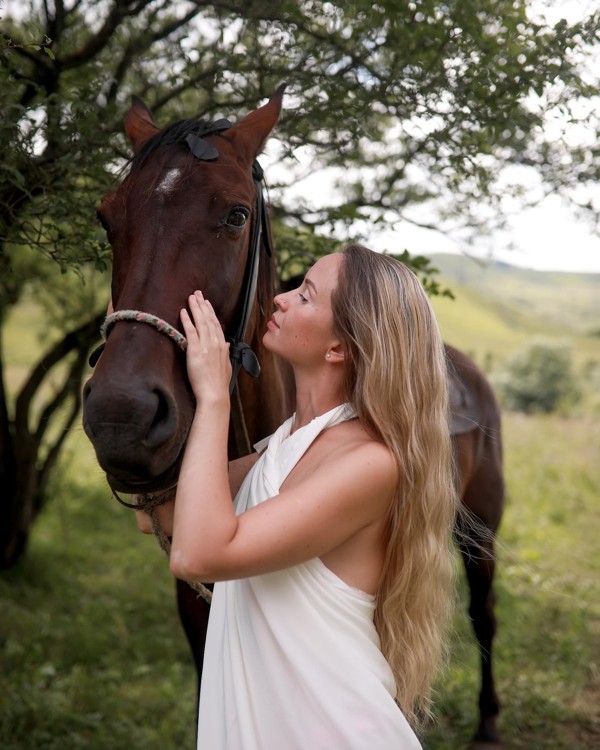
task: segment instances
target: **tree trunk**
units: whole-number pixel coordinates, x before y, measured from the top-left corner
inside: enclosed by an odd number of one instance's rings
[[[99,327],[104,315],[98,315],[80,327],[66,334],[59,342],[52,346],[32,369],[27,380],[17,395],[14,418],[10,417],[3,374],[3,362],[0,350],[0,490],[0,569],[5,569],[15,564],[25,552],[31,527],[47,499],[48,482],[69,431],[79,414],[81,403],[81,383],[89,351],[99,338]],[[30,413],[33,400],[54,366],[70,356],[72,357],[61,386],[47,398],[34,425]],[[49,440],[44,440],[49,426],[56,422],[62,423],[57,436]],[[62,409],[68,403],[68,410]]]

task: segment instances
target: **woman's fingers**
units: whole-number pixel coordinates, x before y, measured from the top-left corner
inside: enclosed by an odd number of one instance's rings
[[[189,312],[183,308],[180,313],[183,328],[188,344],[186,358],[188,375],[193,391],[199,403],[203,399],[210,400],[216,396],[220,399],[228,394],[229,383],[231,376],[231,365],[229,361],[229,344],[226,343],[221,325],[211,305],[200,292],[196,292],[188,298]]]
[[[184,308],[181,318],[185,329],[187,323],[186,334],[189,341],[189,333],[199,339],[202,337],[203,329],[207,329],[207,325],[203,309],[205,305],[204,301],[197,296],[200,293],[194,293],[188,297],[189,314]],[[185,311],[185,317],[183,314]]]
[[[198,297],[199,293],[197,292],[190,296],[188,301],[191,313],[197,333],[200,336],[204,320],[203,319],[203,298]]]
[[[210,302],[204,298],[200,291],[197,291],[188,297],[189,314],[185,308],[180,311],[180,316],[186,337],[189,343],[190,337],[196,335],[197,339],[207,345],[211,343],[224,343],[225,339],[220,321],[218,319]]]
[[[206,300],[204,302],[204,309],[208,326],[219,341],[224,340],[223,330],[220,322],[218,319],[210,301]]]

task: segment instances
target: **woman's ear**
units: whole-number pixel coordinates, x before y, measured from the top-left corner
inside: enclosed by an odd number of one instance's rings
[[[328,362],[337,364],[339,363],[343,363],[345,359],[345,354],[343,345],[340,342],[336,342],[329,348],[326,354],[326,359]]]

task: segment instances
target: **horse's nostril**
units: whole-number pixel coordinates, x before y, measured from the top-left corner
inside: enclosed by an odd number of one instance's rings
[[[156,406],[155,413],[143,442],[146,447],[158,447],[171,438],[176,425],[176,413],[177,409],[175,401],[165,393],[159,389],[154,389],[153,394],[156,399]]]

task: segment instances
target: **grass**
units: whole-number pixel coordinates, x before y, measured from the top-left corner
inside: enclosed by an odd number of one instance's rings
[[[600,274],[531,271],[502,263],[481,264],[461,255],[432,255],[433,265],[439,268],[446,281],[451,284],[456,282],[463,287],[478,290],[488,304],[493,301],[514,314],[519,312],[526,325],[528,319],[536,319],[555,329],[592,333],[597,327],[597,318],[592,313],[597,307],[597,291]]]
[[[600,362],[600,337],[585,334],[580,331],[525,312],[524,310],[492,297],[486,298],[483,292],[448,280],[456,299],[433,298],[432,303],[446,341],[467,353],[487,371],[501,369],[506,359],[518,350],[524,348],[534,337],[569,345],[571,350],[573,363],[576,370],[581,370],[589,361]],[[594,315],[590,307],[590,317]]]
[[[85,748],[171,748],[192,746],[195,694],[191,659],[177,618],[173,585],[162,553],[151,539],[137,533],[130,513],[112,501],[81,432],[72,443],[54,485],[51,502],[34,529],[29,552],[19,564],[0,578],[0,599],[3,613],[0,623],[0,747],[6,750]]]
[[[597,322],[597,286],[600,275],[535,272],[499,264],[484,268],[467,258],[451,255],[432,256],[433,264],[440,269],[444,283],[453,290],[456,299],[433,297],[432,302],[446,341],[469,354],[489,373],[501,369],[506,359],[533,339],[541,337],[570,347],[575,370],[585,382],[585,366],[591,362],[600,363],[600,339]]]
[[[9,750],[82,748],[113,749],[192,748],[194,743],[195,687],[191,658],[177,618],[173,587],[162,552],[153,540],[136,532],[130,512],[112,501],[83,434],[75,433],[54,484],[52,500],[34,529],[28,556],[0,578],[0,696],[0,747]],[[496,671],[503,708],[500,724],[509,749],[572,749],[597,747],[600,739],[600,592],[597,541],[600,536],[598,501],[600,494],[600,425],[582,418],[505,416],[507,454],[508,499],[499,552]],[[425,740],[427,750],[465,748],[476,722],[478,659],[466,615],[466,593],[463,588],[456,623],[451,667],[440,687],[440,724]]]
[[[537,417],[509,414],[504,419],[508,497],[498,551],[497,598],[498,632],[496,642],[496,672],[502,707],[500,726],[508,748],[528,750],[597,747],[600,741],[600,563],[597,553],[597,540],[600,536],[600,469],[597,458],[600,453],[600,423],[581,418]],[[465,747],[476,720],[474,696],[477,692],[477,659],[465,617],[458,617],[451,671],[441,687],[442,727],[431,734],[429,749]],[[466,593],[463,586],[462,601],[466,606]]]
[[[48,506],[34,527],[27,556],[16,566],[0,575],[0,747],[4,750],[138,750],[194,748],[195,680],[191,657],[177,617],[173,583],[163,555],[154,540],[136,532],[130,512],[112,500],[88,442],[79,428],[71,437],[54,480]],[[496,669],[497,685],[503,706],[500,725],[508,750],[577,750],[600,747],[600,559],[596,551],[600,530],[600,422],[587,416],[528,416],[507,413],[504,421],[508,499],[498,549]],[[462,583],[449,671],[439,685],[439,723],[424,740],[425,750],[458,750],[466,747],[477,721],[478,657],[466,613],[466,589]],[[440,316],[445,337],[475,355],[480,364],[488,351],[499,361],[546,324],[495,304],[482,307],[480,296],[467,288],[456,304]],[[9,364],[8,385],[14,391],[39,347],[35,308],[29,303],[17,310],[3,341]],[[582,352],[596,356],[600,341],[587,336]],[[577,343],[580,332],[567,333]]]

